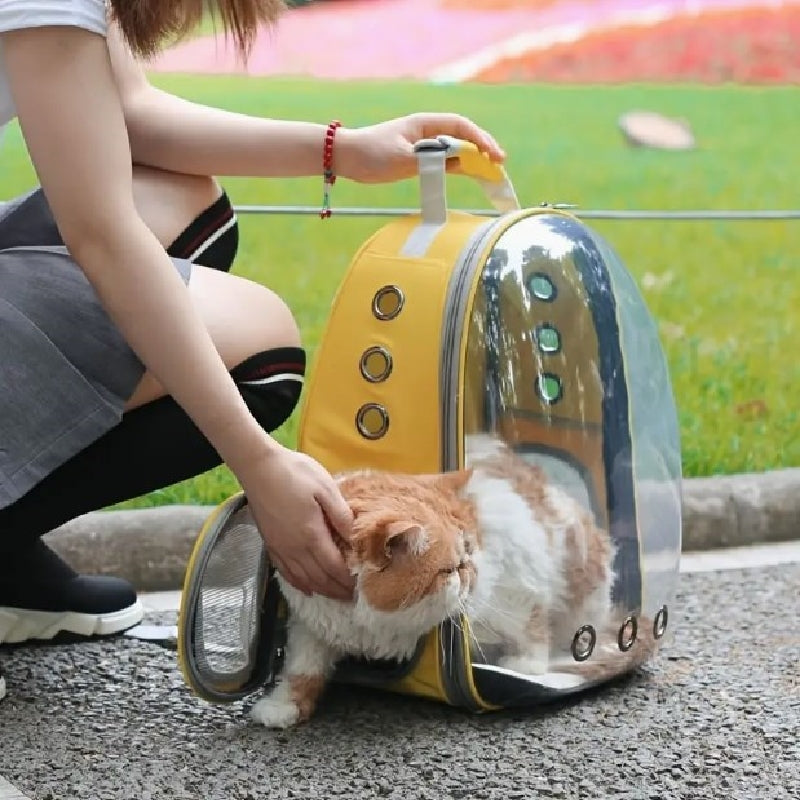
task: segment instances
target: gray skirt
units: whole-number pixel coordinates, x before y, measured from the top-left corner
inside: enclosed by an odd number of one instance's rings
[[[125,404],[146,370],[105,312],[88,280],[64,248],[43,193],[38,190],[0,206],[0,509],[20,498],[42,479],[120,422]],[[185,283],[190,279],[192,265],[188,261],[172,259]]]

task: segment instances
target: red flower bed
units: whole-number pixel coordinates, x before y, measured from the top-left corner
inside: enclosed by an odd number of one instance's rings
[[[543,8],[553,5],[560,0],[440,0],[439,3],[442,7],[460,10],[515,10],[521,8]]]
[[[637,82],[678,82],[767,84],[800,82],[800,5],[776,9],[752,9],[729,12],[711,12],[696,16],[683,16],[648,27],[629,26],[589,35],[578,42],[561,45],[503,60],[481,72],[474,80],[489,82],[519,82],[524,81],[594,83]]]

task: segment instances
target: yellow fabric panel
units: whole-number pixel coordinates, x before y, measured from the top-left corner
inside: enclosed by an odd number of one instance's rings
[[[438,321],[441,317],[446,273],[445,263],[433,260],[400,258],[368,250],[364,252],[343,288],[315,368],[315,386],[307,399],[301,448],[333,472],[364,467],[398,471],[433,471],[437,469],[439,448]],[[382,438],[371,442],[359,434],[355,421],[358,410],[366,403],[376,403],[386,407],[390,427]],[[383,346],[391,356],[393,364],[391,375],[382,383],[371,384],[361,376],[359,365],[362,354],[372,346]],[[398,285],[406,298],[398,318],[380,322],[372,315],[371,306],[376,292],[387,284]]]
[[[440,231],[424,259],[398,255],[420,218],[407,218],[387,225],[371,238],[356,256],[334,302],[329,322],[315,361],[301,421],[299,448],[321,462],[332,473],[365,467],[406,472],[431,472],[440,470],[440,429],[441,409],[439,384],[441,331],[446,291],[451,272],[469,235],[484,220],[463,213]],[[387,433],[375,441],[361,436],[355,423],[359,408],[368,403],[380,404],[388,411],[389,425]],[[383,346],[392,357],[392,372],[384,382],[370,384],[361,374],[359,364],[366,349]],[[396,319],[381,321],[373,313],[373,300],[378,290],[390,284],[402,290],[405,304]]]
[[[424,643],[422,651],[411,673],[401,680],[391,684],[387,688],[392,691],[403,694],[410,694],[444,702],[450,702],[442,680],[442,668],[441,658],[442,648],[438,628],[429,634]]]

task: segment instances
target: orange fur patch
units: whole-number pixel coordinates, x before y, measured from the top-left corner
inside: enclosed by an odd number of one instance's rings
[[[410,607],[429,595],[439,592],[455,571],[460,571],[462,580],[474,578],[467,554],[476,547],[477,512],[471,501],[458,495],[467,482],[471,473],[460,472],[429,476],[412,476],[377,472],[356,474],[342,478],[338,486],[354,513],[353,533],[348,556],[351,566],[363,572],[362,590],[369,604],[380,610],[389,611]]]
[[[294,675],[288,678],[291,699],[298,709],[300,720],[306,720],[310,718],[316,708],[317,702],[325,687],[326,682],[324,676]]]

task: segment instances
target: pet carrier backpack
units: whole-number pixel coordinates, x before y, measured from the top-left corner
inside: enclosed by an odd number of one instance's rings
[[[473,433],[493,433],[583,504],[615,544],[613,603],[623,611],[612,654],[604,653],[605,669],[591,670],[599,633],[586,624],[572,633],[573,672],[586,665],[585,677],[567,688],[538,677],[510,673],[478,654],[471,642],[468,619],[447,621],[420,641],[416,656],[403,663],[348,660],[338,666],[337,680],[427,697],[478,711],[534,703],[578,690],[626,671],[650,655],[666,629],[677,582],[681,543],[679,439],[675,405],[657,329],[631,276],[605,240],[566,210],[548,206],[521,209],[506,172],[466,143],[443,137],[418,143],[421,212],[390,221],[361,246],[339,288],[307,385],[298,446],[334,473],[362,468],[428,474],[465,467],[464,439]],[[280,659],[286,611],[242,494],[219,506],[200,535],[187,572],[179,625],[179,656],[186,681],[199,695],[213,701],[235,700],[271,682]],[[446,205],[446,160],[458,157],[462,172],[481,182],[498,214],[451,212]],[[651,642],[636,659],[630,656],[638,640]]]

